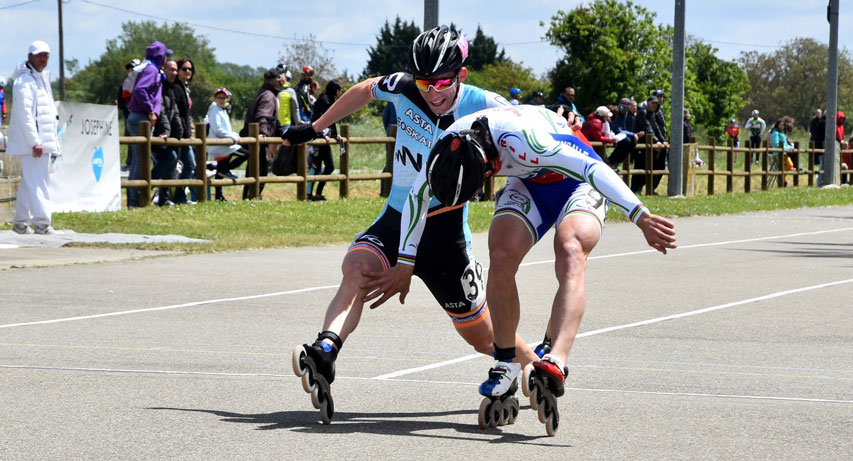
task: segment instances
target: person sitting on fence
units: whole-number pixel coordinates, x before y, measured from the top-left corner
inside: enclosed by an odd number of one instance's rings
[[[733,147],[739,147],[739,137],[740,127],[737,123],[735,118],[731,118],[726,129],[727,141],[730,141]]]
[[[317,121],[331,106],[340,95],[342,88],[341,81],[334,79],[327,83],[324,93],[319,97],[313,107],[312,122]],[[326,175],[331,174],[334,170],[334,163],[330,144],[317,146],[311,167],[311,174],[319,174]],[[325,181],[320,181],[317,186],[316,194],[312,195],[313,187],[313,182],[308,182],[308,200],[313,201],[322,201],[326,200],[322,193],[326,183]],[[332,123],[329,127],[323,130],[322,135],[329,142],[333,137],[340,143],[341,139],[337,131],[336,124]]]
[[[606,106],[599,106],[594,112],[589,114],[582,126],[582,132],[589,141],[617,144],[610,156],[606,158],[606,162],[612,169],[617,170],[619,166],[635,147],[637,142],[637,136],[630,132],[624,131],[614,135],[610,136],[604,132],[604,127],[608,125],[612,116],[612,112]]]
[[[208,158],[216,160],[216,179],[224,178],[237,179],[231,171],[244,163],[248,159],[249,153],[247,149],[239,144],[240,137],[237,132],[233,131],[230,119],[226,108],[230,101],[231,95],[230,91],[222,87],[216,89],[214,95],[214,101],[210,104],[207,116],[210,127],[208,139],[231,139],[234,143],[228,146],[224,145],[212,145],[208,147]],[[216,186],[215,191],[215,201],[225,201],[221,186]]]
[[[788,141],[786,134],[791,132],[793,128],[793,120],[789,117],[784,117],[777,120],[771,132],[771,140],[770,145],[772,149],[780,149],[784,151],[791,150],[795,147]],[[797,171],[792,161],[788,155],[783,155],[784,160],[780,161],[778,165],[783,165],[782,171]],[[776,157],[780,155],[780,152],[776,151],[777,152],[771,152],[771,156]]]

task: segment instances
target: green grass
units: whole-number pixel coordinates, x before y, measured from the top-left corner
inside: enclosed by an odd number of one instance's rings
[[[224,203],[210,202],[189,206],[170,208],[151,207],[140,209],[100,213],[60,213],[54,215],[54,226],[60,229],[72,229],[77,232],[94,233],[116,232],[142,234],[175,234],[210,240],[208,244],[157,244],[129,245],[135,248],[176,250],[194,252],[208,252],[287,247],[312,246],[349,242],[356,233],[369,226],[385,205],[381,198],[357,198],[319,202],[305,202],[272,200]],[[824,190],[812,188],[788,188],[765,192],[724,194],[683,199],[673,199],[659,196],[643,197],[644,201],[654,213],[674,218],[701,215],[718,215],[757,211],[853,204],[853,189]],[[470,205],[469,222],[473,232],[482,232],[488,229],[494,207],[494,202],[483,202]],[[626,222],[625,216],[612,208],[608,215],[609,222]]]

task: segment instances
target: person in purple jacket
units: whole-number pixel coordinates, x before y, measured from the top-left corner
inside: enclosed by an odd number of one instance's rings
[[[129,114],[126,120],[126,128],[130,136],[140,136],[140,122],[148,120],[153,128],[160,113],[162,100],[161,89],[161,68],[167,56],[173,53],[163,43],[156,41],[147,47],[145,61],[133,71],[136,75],[130,101],[128,104]],[[128,180],[140,179],[140,145],[130,144],[128,153],[131,157]],[[140,204],[140,189],[127,188],[127,208],[137,208]]]

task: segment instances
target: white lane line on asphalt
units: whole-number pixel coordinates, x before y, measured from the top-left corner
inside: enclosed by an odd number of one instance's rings
[[[139,309],[82,316],[39,321],[10,324],[0,325],[0,329],[25,326],[51,324],[56,323],[84,320],[141,313],[170,310],[219,303],[245,300],[258,299],[320,290],[329,289],[336,289],[338,285],[313,287],[256,295],[207,300],[166,306]]]
[[[847,279],[817,285],[787,290],[766,295],[733,302],[696,310],[620,325],[579,333],[576,338],[586,337],[623,329],[647,325],[710,312],[728,308],[762,301],[798,293],[851,283],[853,279]],[[466,356],[450,360],[414,368],[406,369],[374,377],[374,379],[383,380],[419,372],[474,359],[485,356],[481,354],[471,354]],[[537,342],[529,345],[534,346]]]
[[[0,329],[17,327],[58,323],[132,314],[175,309],[227,302],[262,298],[335,288],[339,285],[330,285],[256,295],[208,300],[174,305],[115,312],[49,320],[0,325]],[[691,245],[678,248],[684,249],[731,244],[792,237],[853,230],[853,228],[838,229],[764,237],[749,239]],[[597,256],[592,256],[588,259],[600,259],[627,256],[646,253],[656,252],[656,250],[650,249],[638,251]],[[549,260],[523,263],[519,266],[528,266],[542,264],[553,263],[554,259]],[[471,355],[456,360],[463,361],[478,357],[478,355]]]
[[[675,251],[707,247],[763,241],[786,238],[808,236],[829,233],[851,231],[853,227],[846,228],[807,232],[754,238],[697,244],[680,246],[674,250],[668,251]],[[649,253],[657,253],[656,249],[648,249],[629,252],[595,256],[591,256],[587,259],[592,260],[635,255]],[[528,262],[520,264],[520,266],[528,266],[554,263],[554,259]]]
[[[258,373],[211,372],[164,370],[112,369],[76,367],[57,367],[22,365],[0,365],[0,369],[12,369],[106,373],[139,374],[181,375],[192,376],[248,377],[297,378],[295,375]],[[768,396],[674,392],[629,390],[623,389],[604,389],[567,387],[566,391],[614,393],[665,396],[715,398],[785,401],[795,402],[853,404],[853,400],[825,399],[797,397]],[[470,386],[477,386],[478,383],[447,381],[402,379],[385,379],[384,381],[408,383]],[[339,376],[335,379],[344,380],[373,380],[374,378],[351,377]]]

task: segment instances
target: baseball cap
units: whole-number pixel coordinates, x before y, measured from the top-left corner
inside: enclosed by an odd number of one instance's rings
[[[43,41],[38,40],[33,42],[29,47],[28,54],[32,54],[34,55],[44,53],[50,53],[50,49],[48,44]]]
[[[659,103],[661,102],[659,100],[656,96],[652,95],[653,96],[649,96],[649,97],[647,100],[648,103],[652,103],[652,102],[660,104]]]
[[[600,106],[596,108],[595,113],[597,116],[604,117],[612,117],[612,112],[605,106]]]

